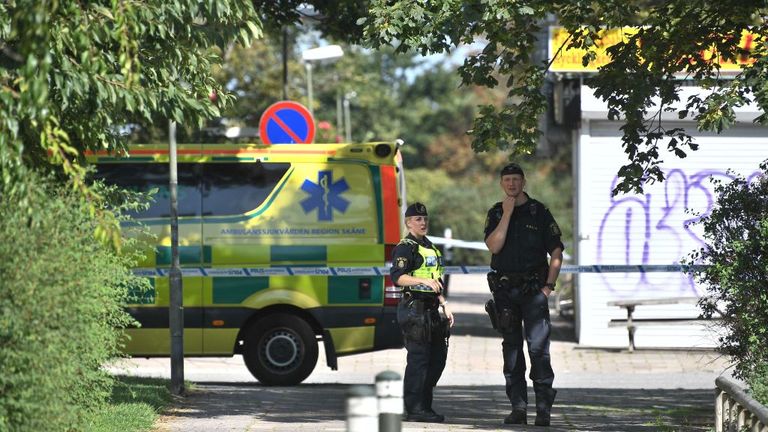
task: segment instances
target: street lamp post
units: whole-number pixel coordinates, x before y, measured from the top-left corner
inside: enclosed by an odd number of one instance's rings
[[[312,69],[312,63],[306,60],[305,65],[307,80],[307,89],[308,105],[308,109],[314,116],[313,105],[313,92]]]
[[[343,102],[344,115],[345,131],[345,142],[350,143],[351,141],[351,131],[350,108],[350,100],[356,97],[357,95],[356,91],[352,91],[345,94]]]
[[[344,55],[342,48],[338,45],[328,45],[320,47],[304,50],[302,53],[302,60],[304,61],[307,75],[307,85],[308,107],[309,111],[314,114],[313,109],[313,99],[312,62],[319,61],[337,59]]]

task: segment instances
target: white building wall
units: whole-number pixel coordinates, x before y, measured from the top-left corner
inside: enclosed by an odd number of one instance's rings
[[[729,169],[748,177],[759,173],[759,163],[768,158],[768,129],[754,126],[750,123],[741,123],[720,135],[697,132],[694,123],[669,123],[667,127],[684,126],[701,147],[683,159],[662,152],[662,167],[667,179],[664,183],[645,186],[645,195],[620,195],[612,197],[611,192],[617,181],[617,171],[627,160],[621,145],[620,123],[606,121],[606,106],[594,97],[588,87],[582,87],[582,127],[577,148],[577,257],[579,265],[678,264],[694,250],[703,246],[700,227],[689,227],[688,223],[697,217],[689,211],[708,213],[716,199],[711,178],[730,179]],[[576,299],[579,341],[583,346],[626,347],[628,341],[626,328],[608,328],[608,322],[614,318],[626,318],[626,310],[606,304],[610,300],[689,296],[699,296],[705,291],[686,275],[674,273],[578,274]],[[640,326],[635,335],[636,347],[713,347],[718,342],[715,333],[704,325]],[[635,318],[692,317],[699,314],[696,305],[663,305],[659,306],[637,306]],[[755,109],[742,109],[740,117],[744,119],[756,117]],[[696,92],[695,87],[685,91]]]

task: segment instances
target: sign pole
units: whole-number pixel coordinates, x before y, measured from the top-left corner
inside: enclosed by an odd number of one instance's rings
[[[288,78],[288,61],[287,57],[288,53],[288,27],[285,25],[283,25],[282,30],[282,64],[283,68],[282,73],[282,96],[283,100],[287,100]]]
[[[170,193],[171,257],[171,266],[169,274],[169,321],[171,345],[171,393],[175,395],[183,395],[185,391],[184,386],[184,367],[183,334],[184,327],[183,314],[183,299],[182,282],[178,246],[178,214],[177,191],[178,180],[177,169],[176,128],[175,120],[169,122],[169,161],[170,181],[169,185]]]

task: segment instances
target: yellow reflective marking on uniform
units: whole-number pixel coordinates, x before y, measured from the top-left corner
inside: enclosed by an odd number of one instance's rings
[[[345,353],[372,349],[374,342],[375,326],[362,326],[360,327],[334,328],[328,329],[331,334],[334,344],[337,353]]]

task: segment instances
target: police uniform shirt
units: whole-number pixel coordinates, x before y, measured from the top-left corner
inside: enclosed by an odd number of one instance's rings
[[[396,282],[402,275],[408,274],[422,266],[424,258],[418,253],[416,245],[401,242],[394,248],[392,258],[392,266],[390,270],[390,275],[393,282],[397,285]],[[419,240],[410,233],[405,238],[415,241],[423,247],[432,249],[436,248],[427,237]]]
[[[540,202],[529,197],[524,204],[515,207],[511,216],[504,244],[499,253],[492,255],[491,268],[502,273],[526,273],[547,267],[547,255],[552,253],[556,248],[565,249],[561,239],[561,232],[550,211]],[[502,203],[498,201],[488,212],[486,220],[485,233],[485,239],[494,231],[501,219],[503,212]]]

